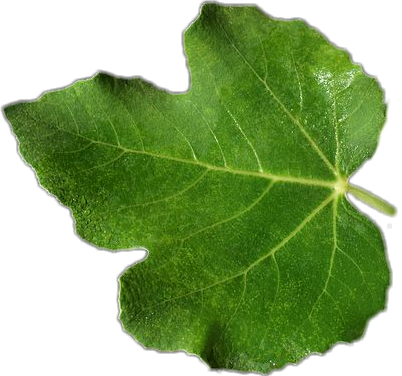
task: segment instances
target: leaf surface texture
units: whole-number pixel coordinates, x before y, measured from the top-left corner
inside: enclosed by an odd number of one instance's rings
[[[366,75],[360,66],[352,63],[347,53],[329,43],[321,34],[301,20],[287,21],[272,19],[253,6],[225,6],[205,4],[198,17],[185,33],[185,49],[191,73],[191,87],[188,92],[176,94],[162,90],[140,78],[124,79],[101,73],[90,79],[79,81],[64,89],[46,93],[36,101],[11,105],[4,110],[19,141],[22,156],[35,170],[42,186],[72,210],[78,235],[97,246],[114,250],[143,247],[150,251],[147,259],[127,269],[120,278],[121,320],[126,330],[145,346],[167,351],[184,350],[198,355],[212,367],[265,373],[291,362],[298,362],[311,352],[323,352],[339,341],[351,342],[362,335],[368,319],[384,307],[389,275],[382,237],[376,226],[349,203],[341,184],[374,153],[385,118],[383,94],[376,80]]]

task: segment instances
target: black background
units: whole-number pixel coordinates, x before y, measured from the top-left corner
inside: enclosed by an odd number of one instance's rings
[[[198,359],[181,353],[167,354],[144,349],[123,331],[118,320],[117,279],[127,266],[144,257],[145,253],[136,251],[116,253],[101,251],[83,242],[74,233],[70,212],[38,186],[34,173],[18,156],[16,141],[2,115],[0,125],[2,206],[1,243],[2,309],[6,316],[2,321],[3,359],[9,362],[13,374],[23,369],[58,375],[62,371],[86,371],[90,374],[102,371],[147,375],[156,370],[177,374],[187,374],[197,371],[203,374],[212,374]],[[122,5],[115,1],[88,6],[59,2],[32,5],[2,6],[0,19],[2,44],[0,50],[1,106],[17,101],[35,99],[45,91],[65,87],[78,79],[90,77],[100,70],[122,76],[141,76],[166,89],[177,92],[188,90],[190,79],[182,46],[182,32],[197,16],[201,1],[157,2],[149,1],[140,6],[135,2]],[[397,67],[402,41],[397,39],[398,24],[396,3],[380,9],[376,6],[354,7],[350,5],[322,6],[291,5],[284,1],[268,2],[255,2],[271,16],[286,18],[302,18],[322,32],[333,43],[348,50],[355,62],[360,62],[367,73],[378,76],[390,97],[402,97],[401,68]],[[294,375],[306,372],[316,375],[332,371],[348,375],[360,372],[389,373],[397,366],[398,332],[400,328],[396,318],[400,293],[397,278],[400,267],[399,247],[396,237],[398,221],[385,218],[362,205],[355,204],[374,219],[382,229],[387,242],[394,272],[394,287],[390,295],[389,312],[381,316],[371,324],[365,340],[351,347],[338,346],[323,356],[312,356],[297,366],[289,366],[280,372],[285,375]],[[397,130],[402,123],[394,108],[381,150],[375,161],[366,165],[352,180],[396,204],[400,172],[400,158],[397,154]]]

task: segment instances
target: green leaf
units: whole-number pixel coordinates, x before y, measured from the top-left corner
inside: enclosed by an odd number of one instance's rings
[[[385,118],[383,94],[376,80],[366,75],[360,66],[352,63],[346,52],[333,46],[319,33],[300,20],[285,21],[269,18],[254,6],[225,6],[205,4],[198,18],[185,33],[185,47],[191,72],[191,88],[187,93],[171,94],[139,78],[123,79],[101,73],[90,79],[79,81],[67,88],[47,93],[36,101],[11,105],[4,110],[19,141],[21,155],[35,170],[42,186],[72,210],[78,235],[97,246],[113,250],[142,247],[149,250],[147,259],[127,269],[120,279],[120,318],[126,330],[145,346],[167,351],[183,350],[198,355],[212,367],[248,371],[267,372],[291,362],[297,362],[312,352],[323,352],[339,341],[350,342],[362,336],[368,320],[384,307],[389,275],[382,237],[377,227],[350,204],[346,197],[347,191],[391,215],[394,208],[369,193],[348,183],[347,179],[374,153]]]

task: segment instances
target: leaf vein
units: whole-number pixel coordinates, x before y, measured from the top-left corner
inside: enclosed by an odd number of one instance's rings
[[[267,91],[277,103],[282,110],[289,118],[299,129],[310,144],[319,156],[330,170],[336,175],[336,170],[332,164],[325,155],[315,141],[302,125],[290,112],[268,84],[267,81],[262,78],[233,42],[224,28],[221,23],[217,21],[219,25],[223,31],[225,36],[229,43],[236,52],[260,82],[263,84]]]
[[[113,132],[118,146],[120,147],[123,145],[121,145],[119,137],[115,127],[109,116],[105,110],[99,102],[96,102],[101,110],[105,116],[109,124],[112,129]]]
[[[138,150],[116,145],[106,142],[94,140],[84,136],[75,134],[62,128],[56,126],[56,128],[75,137],[78,137],[92,142],[96,144],[119,149],[128,153],[141,155],[145,155],[150,157],[163,159],[181,163],[191,164],[207,168],[212,171],[231,173],[231,174],[255,177],[263,179],[273,180],[276,182],[284,182],[314,186],[319,186],[327,188],[334,189],[337,181],[329,181],[310,178],[298,177],[283,175],[278,175],[265,172],[264,173],[242,170],[234,169],[227,167],[222,167],[203,162],[199,160],[198,161],[172,156],[160,154],[146,150]]]
[[[80,130],[78,124],[76,120],[76,118],[69,105],[67,103],[65,104],[74,122],[77,132],[78,136],[80,134]]]
[[[305,225],[309,222],[326,206],[335,198],[334,194],[331,194],[315,209],[311,213],[285,238],[276,246],[270,250],[267,254],[263,256],[251,264],[248,268],[248,270],[252,269],[255,266],[267,258],[274,254],[284,246],[295,236],[303,229]]]
[[[351,261],[358,271],[361,277],[363,283],[371,298],[373,302],[375,301],[371,291],[368,285],[364,276],[364,272],[357,263],[350,255],[345,252],[339,247],[338,246],[338,251],[340,252]]]
[[[226,106],[223,102],[222,103],[226,110],[229,115],[244,138],[251,149],[254,155],[258,165],[258,168],[259,172],[264,173],[263,167],[262,167],[260,159],[256,151],[256,150],[250,140],[245,133],[240,125],[240,124],[236,119],[231,112]]]
[[[258,196],[256,200],[255,200],[248,206],[244,209],[227,218],[224,219],[216,222],[210,225],[206,226],[187,235],[185,238],[181,239],[182,244],[183,243],[192,237],[200,233],[216,227],[220,225],[231,221],[242,216],[243,215],[248,212],[260,202],[269,192],[275,183],[274,181],[271,181],[268,185],[266,189]]]
[[[189,190],[195,187],[205,176],[209,171],[207,168],[206,170],[201,173],[196,179],[184,188],[176,192],[175,193],[159,199],[135,204],[122,207],[117,210],[118,212],[124,210],[136,207],[139,207],[151,205],[165,201],[167,201],[171,199],[179,196],[183,194]]]
[[[198,107],[195,103],[191,101],[192,102],[188,102],[192,104],[192,105],[200,115],[201,118],[203,122],[207,127],[209,131],[212,135],[220,151],[221,156],[223,161],[224,166],[227,167],[227,161],[221,145],[214,131],[207,121]]]
[[[88,111],[88,110],[84,104],[80,101],[78,92],[75,86],[72,86],[72,90],[75,94],[74,101],[79,104],[82,108],[93,125],[96,131],[96,133],[99,141],[99,130],[97,125],[96,122],[94,122]]]
[[[240,307],[244,301],[245,295],[246,295],[247,285],[247,273],[244,273],[242,279],[243,283],[243,287],[241,295],[239,300],[235,308],[233,313],[227,321],[225,326],[221,332],[218,338],[212,346],[213,349],[221,340],[224,336],[228,329],[230,324],[236,316]]]
[[[119,154],[119,155],[108,161],[104,163],[89,167],[90,168],[81,169],[78,171],[82,172],[86,172],[91,170],[100,168],[105,167],[115,162],[121,158],[127,152],[123,151]]]
[[[64,151],[59,151],[56,153],[65,154],[71,154],[78,153],[84,151],[93,144],[93,141],[90,141],[83,147],[79,149]]]
[[[333,200],[332,219],[332,227],[333,245],[328,268],[327,277],[325,281],[324,286],[321,292],[318,296],[311,309],[308,315],[308,318],[311,318],[312,314],[314,311],[316,306],[324,294],[328,293],[327,288],[331,277],[334,264],[335,255],[338,247],[337,244],[337,218],[338,202],[337,198]]]
[[[290,52],[292,63],[293,66],[295,71],[298,85],[299,95],[299,108],[301,114],[303,110],[303,101],[304,103],[303,93],[300,76],[298,70],[294,56],[292,49],[290,49]]]
[[[137,133],[140,140],[142,150],[145,150],[144,143],[143,139],[142,134],[136,121],[135,121],[127,107],[127,105],[120,99],[122,98],[117,97],[118,100],[121,104],[127,113],[131,120],[132,125],[133,125],[136,130]]]
[[[218,280],[208,285],[171,298],[166,299],[153,305],[145,306],[142,307],[142,311],[149,308],[154,308],[163,304],[168,303],[172,301],[178,300],[206,290],[227,282],[239,277],[247,273],[257,265],[267,258],[272,256],[282,248],[302,230],[311,220],[315,218],[318,213],[330,203],[333,199],[334,194],[331,194],[304,218],[304,220],[287,236],[279,243],[268,251],[265,255],[259,258],[251,264],[244,270],[221,280]]]
[[[146,93],[143,87],[143,82],[139,81],[140,85],[139,86],[143,92],[145,97],[149,100],[148,101],[154,110],[160,115],[162,119],[167,120],[171,127],[176,130],[176,131],[182,138],[190,149],[191,151],[192,156],[195,161],[198,161],[198,159],[191,143],[189,140],[179,127],[176,126],[171,119],[164,115],[164,113],[156,106],[154,101],[150,101],[146,95]]]

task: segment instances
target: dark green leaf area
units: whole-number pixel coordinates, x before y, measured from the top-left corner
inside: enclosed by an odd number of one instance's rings
[[[320,202],[319,195],[325,192],[315,192],[316,202],[303,208],[309,215],[303,218],[303,214],[295,212],[292,218],[279,214],[283,208],[268,199],[260,204],[261,210],[278,214],[278,227],[288,223],[289,233],[277,244],[269,237],[259,234],[247,244],[242,244],[237,236],[223,243],[217,243],[216,238],[221,239],[218,229],[209,229],[204,235],[203,249],[199,251],[197,239],[177,244],[175,252],[164,258],[149,256],[147,260],[126,271],[122,277],[120,298],[122,309],[121,319],[126,329],[145,345],[164,350],[184,349],[200,355],[212,367],[267,372],[291,362],[296,362],[311,352],[323,352],[341,338],[346,342],[360,337],[369,318],[384,306],[385,289],[389,281],[384,271],[387,267],[383,252],[381,235],[373,224],[354,210],[346,200]],[[270,223],[266,223],[267,233],[276,232]],[[237,257],[228,257],[225,248]],[[289,189],[281,186],[277,191]]]
[[[269,169],[278,173],[284,173],[282,163],[289,160],[289,153],[297,156],[288,167],[292,175],[299,175],[299,167],[304,174],[323,177],[328,173],[322,163],[331,170],[330,164],[335,165],[345,176],[349,176],[374,152],[385,117],[385,106],[383,102],[383,93],[375,79],[367,76],[359,65],[352,64],[346,51],[336,48],[323,36],[301,20],[287,21],[270,19],[256,7],[223,7],[208,3],[202,9],[201,15],[185,34],[186,49],[192,74],[192,90],[195,95],[217,97],[226,109],[232,112],[242,127],[248,127],[249,119],[253,119],[253,135],[257,135],[262,130],[264,137],[256,137],[254,145],[264,161],[269,161]],[[307,141],[304,129],[311,137],[307,150],[303,147]],[[280,137],[282,149],[272,144]],[[317,144],[322,154],[313,146],[313,142]],[[269,139],[266,132],[274,136]],[[266,118],[267,111],[271,115]]]

